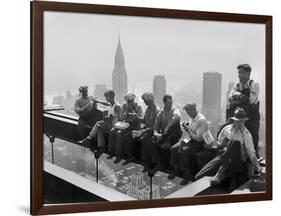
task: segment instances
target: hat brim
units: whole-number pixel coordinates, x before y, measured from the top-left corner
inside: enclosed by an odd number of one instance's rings
[[[239,121],[245,121],[250,119],[246,117],[247,118],[241,118],[231,117],[232,120]]]

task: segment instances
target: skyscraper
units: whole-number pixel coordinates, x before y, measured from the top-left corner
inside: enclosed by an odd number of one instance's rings
[[[114,67],[112,75],[112,86],[116,96],[115,97],[117,101],[122,102],[125,94],[127,94],[128,91],[127,74],[125,67],[125,60],[123,51],[121,45],[120,38],[119,36],[118,43],[115,55],[114,63]]]
[[[142,173],[136,173],[135,175],[131,176],[131,181],[129,184],[127,194],[130,196],[135,198],[139,200],[146,200],[150,199],[150,186],[145,184]],[[152,187],[152,199],[159,199],[160,197],[160,187],[157,185],[153,184]]]
[[[105,84],[96,84],[94,92],[94,97],[96,97],[100,99],[103,99],[104,97],[104,93],[107,89]]]
[[[236,82],[229,82],[227,91],[225,97],[226,95],[225,104],[223,104],[223,113],[222,111],[223,119],[227,118],[226,117],[226,110],[228,106],[229,102],[229,97],[232,89],[235,83]]]
[[[163,107],[163,98],[166,93],[166,80],[164,75],[156,75],[155,77],[154,75],[153,86],[153,92],[155,99],[155,103],[161,107],[162,109]]]
[[[207,72],[203,74],[203,103],[202,112],[208,120],[212,122],[213,125],[221,121],[221,96],[222,80],[222,76],[220,73],[214,72]]]

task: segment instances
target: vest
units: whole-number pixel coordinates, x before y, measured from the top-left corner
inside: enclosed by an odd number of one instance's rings
[[[252,85],[254,82],[254,80],[250,80],[248,88],[244,88],[241,90],[237,92],[239,92],[243,94],[247,97],[247,100],[243,101],[240,103],[234,106],[230,106],[227,110],[226,112],[227,114],[227,120],[234,115],[234,112],[237,107],[243,108],[247,114],[247,116],[249,119],[249,121],[253,120],[254,121],[258,121],[260,120],[259,107],[259,102],[258,102],[255,104],[250,104],[250,99],[249,101]],[[238,85],[239,85],[239,83],[235,84]]]

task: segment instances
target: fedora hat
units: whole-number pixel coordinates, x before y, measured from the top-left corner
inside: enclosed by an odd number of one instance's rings
[[[237,107],[234,113],[234,116],[230,118],[236,121],[244,121],[248,120],[245,110],[243,108]]]

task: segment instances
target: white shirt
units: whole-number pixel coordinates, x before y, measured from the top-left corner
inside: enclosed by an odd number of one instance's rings
[[[249,81],[245,84],[241,83],[243,82],[238,82],[234,85],[233,86],[229,96],[231,97],[232,96],[236,94],[236,95],[242,94],[239,92],[246,88],[249,88],[250,90],[250,95],[249,100],[250,104],[254,104],[258,103],[259,99],[260,88],[259,87],[259,83],[252,81],[251,86],[250,84],[250,80],[247,80]]]
[[[230,140],[235,140],[240,142],[241,144],[241,152],[242,160],[245,161],[251,153],[255,153],[255,151],[252,136],[251,134],[245,126],[243,129],[243,131],[238,131],[233,128],[233,124],[232,124],[225,126],[220,133],[218,137],[218,142],[217,140],[218,145],[221,145],[225,137],[229,139]]]
[[[191,138],[197,141],[203,141],[203,139],[202,134],[206,132],[208,129],[208,124],[206,119],[202,114],[198,112],[194,119],[190,119],[192,120],[190,121],[188,127],[192,133]]]

